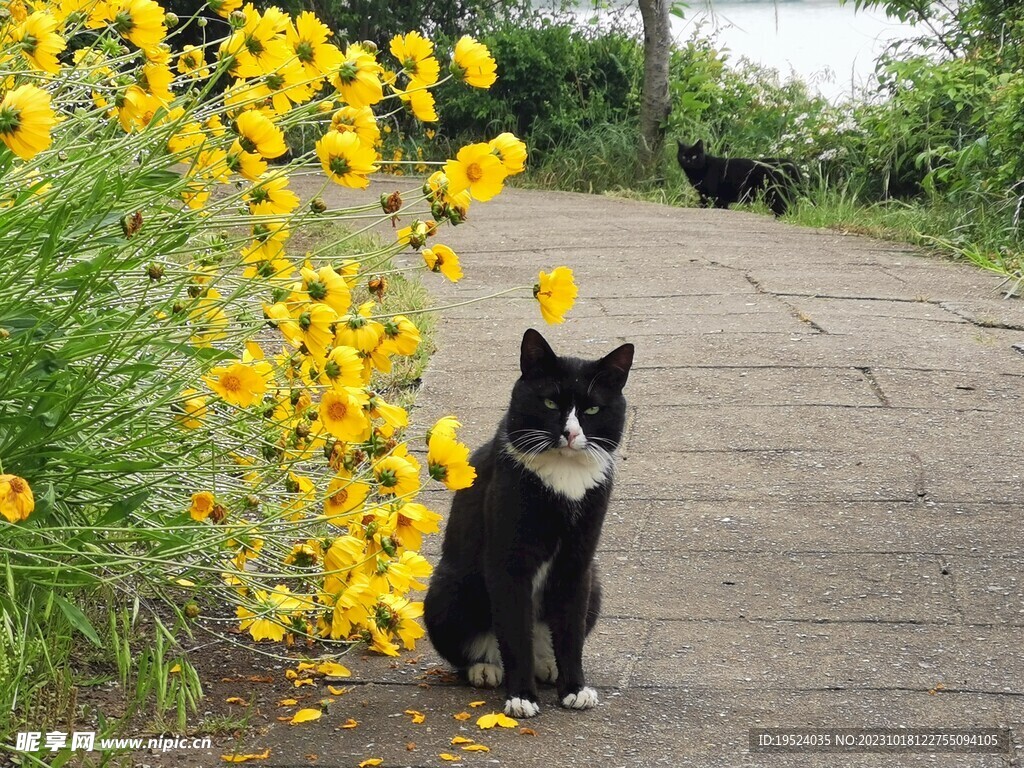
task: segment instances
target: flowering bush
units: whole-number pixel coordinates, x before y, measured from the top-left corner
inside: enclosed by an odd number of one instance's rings
[[[289,183],[299,174],[316,174],[322,192],[331,183],[363,190],[378,167],[381,119],[404,110],[423,121],[437,121],[432,89],[448,79],[485,89],[496,79],[496,65],[486,48],[467,36],[457,42],[445,76],[431,42],[415,32],[395,37],[384,52],[368,42],[335,47],[329,30],[309,11],[295,16],[224,0],[209,5],[229,22],[227,36],[175,50],[173,31],[204,24],[199,16],[179,20],[151,0],[11,0],[0,19],[0,555],[11,594],[0,595],[4,648],[26,642],[57,614],[98,645],[103,642],[87,607],[97,601],[172,606],[182,621],[203,614],[260,640],[366,642],[389,655],[419,640],[421,605],[411,597],[432,571],[418,551],[423,536],[437,531],[440,516],[415,500],[426,475],[454,490],[472,484],[474,475],[452,417],[419,431],[379,385],[396,360],[415,354],[421,339],[415,314],[396,304],[388,285],[402,278],[389,259],[404,248],[423,249],[423,267],[456,281],[462,274],[456,253],[433,240],[442,224],[463,222],[472,203],[499,194],[506,176],[522,170],[526,147],[510,133],[466,147],[425,182],[352,208],[331,208],[319,193],[302,200]],[[289,251],[289,237],[318,220],[364,229],[373,217],[410,219],[394,241],[358,250],[350,230],[300,256]],[[532,286],[546,319],[559,323],[576,295],[570,272],[562,267]],[[309,152],[289,147],[286,134],[327,114],[331,121]],[[2,706],[15,709],[21,668]],[[425,440],[426,458],[416,458],[418,440]],[[349,242],[347,257],[331,256]]]

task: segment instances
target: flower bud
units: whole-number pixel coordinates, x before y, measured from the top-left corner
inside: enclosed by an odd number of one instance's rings
[[[4,341],[10,339],[11,335],[10,331],[5,328],[0,328],[0,341]]]
[[[387,214],[395,214],[400,210],[403,204],[402,198],[400,192],[396,191],[389,194],[382,194],[380,200],[383,211]]]
[[[327,205],[323,198],[318,196],[312,199],[310,203],[310,208],[313,213],[320,214],[324,213],[327,209]]]
[[[365,40],[360,43],[360,45],[363,49],[372,54],[376,54],[378,51],[378,46],[374,41],[370,40]]]
[[[376,296],[378,300],[382,299],[388,287],[388,283],[385,277],[381,276],[374,276],[368,283],[368,289],[371,294]]]
[[[120,222],[123,233],[126,239],[130,239],[141,229],[143,222],[143,218],[140,210],[133,213],[125,215]]]
[[[201,28],[205,28],[208,24],[208,20],[204,17],[200,16],[196,21],[197,26]]]
[[[178,25],[179,21],[179,17],[175,13],[171,12],[166,12],[164,20],[165,25],[168,29],[172,29]]]
[[[198,618],[201,612],[198,604],[193,601],[190,601],[184,606],[183,611],[185,616],[190,619]]]
[[[156,282],[163,278],[164,274],[164,267],[156,262],[150,264],[147,270],[147,274],[150,280]]]
[[[239,10],[234,10],[228,18],[228,22],[233,29],[240,29],[244,28],[247,22],[245,14]]]

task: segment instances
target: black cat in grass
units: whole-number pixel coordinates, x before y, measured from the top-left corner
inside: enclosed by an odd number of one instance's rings
[[[726,208],[736,202],[752,203],[762,193],[765,201],[776,217],[783,215],[795,197],[801,182],[801,173],[793,161],[777,158],[729,158],[710,155],[705,152],[703,140],[699,140],[693,146],[678,142],[677,158],[688,179],[700,196],[700,207],[707,207],[711,204],[718,208]]]

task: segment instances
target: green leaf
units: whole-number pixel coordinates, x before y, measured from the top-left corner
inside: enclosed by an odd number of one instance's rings
[[[52,597],[54,601],[62,611],[72,626],[80,632],[97,647],[102,647],[103,644],[98,634],[85,614],[75,605],[57,594],[53,594]]]
[[[101,527],[115,523],[121,522],[146,502],[152,493],[148,490],[144,490],[126,498],[120,499],[111,505],[96,524]]]

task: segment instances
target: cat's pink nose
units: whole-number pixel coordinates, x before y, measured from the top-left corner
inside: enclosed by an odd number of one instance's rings
[[[573,446],[574,442],[578,440],[582,432],[575,430],[566,430],[562,433],[566,440],[569,447]]]

